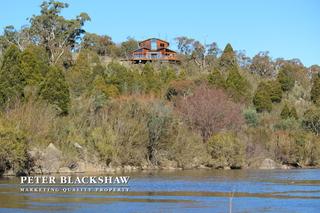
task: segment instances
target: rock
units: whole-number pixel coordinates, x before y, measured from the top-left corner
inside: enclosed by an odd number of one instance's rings
[[[263,160],[259,168],[260,169],[274,169],[278,168],[278,167],[275,161],[269,158],[267,158]]]
[[[46,149],[45,149],[41,158],[41,165],[40,165],[43,172],[44,173],[53,173],[58,172],[60,167],[62,163],[61,161],[62,159],[62,152],[58,149],[51,143],[50,143]]]
[[[73,144],[76,148],[81,149],[83,149],[83,147],[79,144],[76,142]]]

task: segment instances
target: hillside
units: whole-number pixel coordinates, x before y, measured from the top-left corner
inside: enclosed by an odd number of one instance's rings
[[[251,58],[240,52],[234,51],[230,43],[221,51],[216,43],[206,46],[195,40],[185,37],[176,38],[181,64],[160,63],[134,64],[123,61],[138,43],[132,38],[120,44],[113,43],[110,37],[88,33],[83,30],[84,23],[91,18],[85,13],[73,20],[68,20],[60,16],[60,10],[66,6],[52,1],[42,5],[42,13],[30,19],[30,27],[18,31],[9,26],[0,38],[0,109],[0,173],[12,174],[57,172],[106,171],[122,168],[127,170],[165,168],[163,169],[220,168],[228,169],[251,168],[259,168],[265,160],[274,162],[274,167],[286,168],[299,167],[314,167],[320,165],[320,67],[315,65],[307,68],[297,59],[288,60],[271,58],[267,52],[262,52]],[[53,29],[64,29],[63,33],[58,30],[54,39],[47,35]],[[46,25],[48,19],[58,20]],[[69,28],[65,28],[65,23],[69,23]]]

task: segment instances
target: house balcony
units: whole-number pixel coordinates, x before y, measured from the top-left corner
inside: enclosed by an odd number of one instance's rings
[[[146,54],[132,54],[130,58],[130,60],[139,60],[143,61],[144,60],[148,61],[159,60],[169,61],[172,60],[176,61],[177,59],[175,54],[173,54],[167,55],[159,53],[154,53],[150,52]]]

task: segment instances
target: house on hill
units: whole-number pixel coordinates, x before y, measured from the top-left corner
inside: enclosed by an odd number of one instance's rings
[[[179,62],[175,51],[169,49],[169,42],[159,39],[155,38],[152,38],[139,42],[139,48],[131,53],[129,60],[133,62],[134,63],[142,63],[158,61],[165,62],[171,62],[175,63]]]

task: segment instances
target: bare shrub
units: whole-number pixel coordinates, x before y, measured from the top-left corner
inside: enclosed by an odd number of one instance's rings
[[[184,119],[190,124],[192,128],[200,132],[204,142],[214,134],[222,130],[239,130],[244,123],[241,111],[241,105],[233,102],[222,90],[216,89],[211,89],[204,85],[202,85],[195,89],[193,94],[187,97],[181,99],[177,101],[176,109],[180,112]]]

